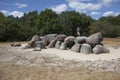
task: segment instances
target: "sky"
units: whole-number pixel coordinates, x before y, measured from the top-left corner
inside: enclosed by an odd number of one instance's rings
[[[19,17],[19,18],[23,16],[25,12],[26,13],[29,13],[27,12],[37,10],[39,12],[45,10],[46,8],[51,9],[57,13],[58,14],[59,14],[64,11],[72,11],[72,10],[76,11],[80,13],[84,13],[88,15],[89,16],[90,16],[95,19],[100,19],[98,18],[105,16],[103,17],[112,16],[118,16],[120,13],[120,0],[0,0],[0,12],[1,12],[6,16],[13,15],[15,17]]]

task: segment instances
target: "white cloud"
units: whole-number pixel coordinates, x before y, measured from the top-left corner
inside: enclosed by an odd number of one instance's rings
[[[100,15],[102,13],[98,12],[91,12],[90,16],[91,15]]]
[[[6,14],[10,13],[6,10],[0,10],[0,12],[1,12],[6,15]]]
[[[99,1],[95,3],[89,2],[91,1],[87,2],[84,2],[84,0],[66,0],[68,3],[69,7],[79,12],[84,12],[89,11],[98,10],[106,6],[108,6],[109,7],[111,3],[116,2],[114,1],[119,1],[117,0],[97,0]]]
[[[15,3],[15,5],[19,8],[23,8],[29,6],[26,4]]]
[[[105,17],[112,16],[116,16],[120,15],[120,12],[118,12],[108,11],[104,13],[103,16]]]
[[[1,10],[0,12],[4,13],[3,14],[7,16],[11,15],[15,17],[19,17],[19,18],[23,16],[25,14],[23,12],[17,11],[10,11],[12,12],[5,10]]]
[[[67,5],[66,4],[62,4],[54,7],[51,7],[52,10],[58,13],[60,13],[67,10]]]
[[[9,13],[9,15],[13,15],[15,17],[19,17],[19,18],[23,16],[25,14],[23,12],[17,11],[13,11]]]

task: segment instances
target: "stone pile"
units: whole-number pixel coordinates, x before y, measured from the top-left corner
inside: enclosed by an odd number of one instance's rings
[[[101,43],[103,39],[102,35],[100,32],[93,34],[88,37],[84,36],[75,37],[73,36],[67,36],[63,34],[48,34],[44,36],[40,37],[42,36],[34,35],[33,37],[28,43],[28,45],[24,48],[35,48],[35,51],[37,47],[37,51],[41,50],[42,49],[46,49],[46,45],[49,48],[54,48],[64,50],[70,49],[71,51],[79,53],[88,53],[86,54],[93,53],[97,54],[104,53],[109,53],[109,50],[103,46],[103,44]]]

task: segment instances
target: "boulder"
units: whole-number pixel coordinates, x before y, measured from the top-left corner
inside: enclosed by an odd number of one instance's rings
[[[68,45],[66,46],[70,48],[76,43],[74,42],[75,38],[74,36],[68,36],[69,37],[65,38],[64,42]]]
[[[77,43],[76,44],[75,43],[71,49],[71,51],[76,52],[80,52],[80,50],[81,44]]]
[[[36,47],[43,49],[46,49],[45,43],[42,41],[38,41],[35,43]]]
[[[99,31],[98,33],[93,34],[89,36],[86,40],[86,43],[92,45],[96,45],[101,43],[103,39],[102,35]]]
[[[39,36],[38,35],[34,35],[30,41],[28,42],[28,46],[31,48],[35,47],[35,43],[36,41],[40,41],[41,40]]]
[[[66,50],[67,48],[67,44],[64,42],[63,42],[60,47],[61,50]]]
[[[43,36],[42,40],[43,40],[46,46],[53,40],[56,38],[57,34],[48,34],[44,36]]]
[[[97,54],[104,53],[109,53],[109,50],[101,45],[96,45],[93,49],[93,53]]]
[[[75,43],[79,43],[82,44],[86,42],[86,38],[88,37],[85,36],[80,36],[75,38]]]
[[[85,44],[82,44],[80,51],[80,53],[92,53],[92,48],[89,44],[83,43]]]
[[[50,48],[54,48],[55,46],[56,41],[54,40],[50,41],[50,42],[48,46]]]
[[[56,36],[55,40],[58,41],[64,42],[64,40],[67,36],[63,34],[60,34]]]
[[[12,47],[18,47],[22,45],[18,43],[17,43],[11,44]]]
[[[59,49],[60,48],[61,42],[59,41],[57,41],[55,45],[55,48]]]

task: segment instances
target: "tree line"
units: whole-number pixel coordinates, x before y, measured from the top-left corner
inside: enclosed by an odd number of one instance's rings
[[[52,33],[63,34],[76,36],[76,31],[77,27],[80,27],[80,31],[81,35],[85,36],[89,36],[88,35],[99,31],[102,32],[105,37],[115,37],[120,36],[120,15],[116,17],[102,17],[98,20],[95,20],[85,14],[82,13],[81,15],[80,13],[73,11],[66,11],[59,14],[56,13],[50,9],[44,9],[46,10],[42,11],[39,13],[35,10],[36,11],[31,11],[28,13],[24,13],[24,16],[20,18],[11,16],[4,16],[1,12],[0,15],[0,41],[22,41],[29,40],[32,36],[36,34],[39,35],[52,34]]]

